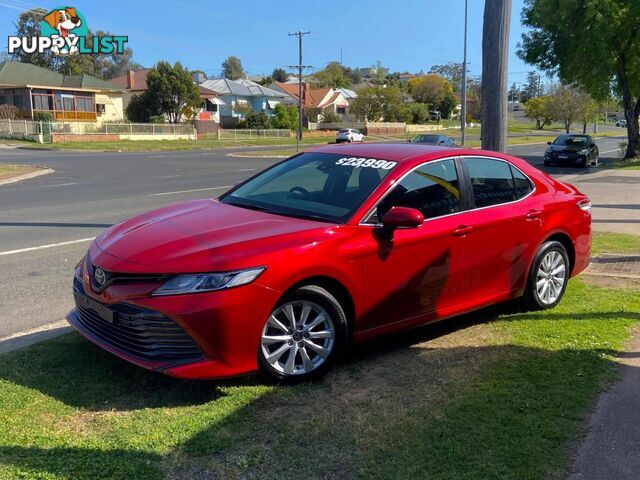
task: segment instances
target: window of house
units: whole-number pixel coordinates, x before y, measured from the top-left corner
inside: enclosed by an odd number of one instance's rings
[[[342,115],[346,114],[346,107],[337,107],[336,109],[336,113]]]
[[[383,217],[392,207],[400,206],[418,209],[424,215],[425,219],[438,217],[460,211],[460,193],[454,159],[445,160],[428,163],[419,167],[410,173],[386,195],[378,205],[375,211],[366,222],[371,223],[379,223]]]
[[[498,160],[485,158],[467,158],[466,162],[472,186],[475,205],[477,208],[495,205],[510,202],[516,199],[516,193],[510,165],[506,162]]]
[[[97,103],[96,106],[96,110],[99,115],[104,114],[106,110],[105,104],[99,103]]]

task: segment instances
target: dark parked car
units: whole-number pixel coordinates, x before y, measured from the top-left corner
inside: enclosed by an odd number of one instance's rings
[[[411,143],[426,145],[428,145],[454,147],[456,146],[455,140],[451,138],[444,135],[438,134],[423,134],[419,135],[408,141]]]
[[[549,166],[553,164],[577,165],[585,168],[590,165],[598,166],[599,157],[599,151],[592,136],[586,135],[581,135],[566,134],[558,136],[553,142],[548,142],[549,148],[546,150],[544,158],[544,165]]]

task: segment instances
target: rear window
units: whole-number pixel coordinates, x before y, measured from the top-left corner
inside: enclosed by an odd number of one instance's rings
[[[585,145],[588,143],[589,137],[583,136],[561,135],[552,143],[555,145],[566,146]]]

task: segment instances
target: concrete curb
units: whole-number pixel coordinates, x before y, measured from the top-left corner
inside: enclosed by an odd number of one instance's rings
[[[29,179],[48,174],[56,172],[54,169],[48,168],[44,168],[44,169],[26,174],[18,176],[3,180],[0,180],[0,186],[3,185],[15,183],[24,180]]]
[[[242,153],[242,154],[238,153],[238,154],[234,153],[230,153],[225,156],[237,158],[273,158],[280,159],[288,158],[288,156],[282,155],[254,155]]]
[[[66,319],[39,327],[10,335],[5,337],[0,338],[0,354],[7,353],[24,348],[34,344],[49,340],[73,331],[72,327],[67,324]]]

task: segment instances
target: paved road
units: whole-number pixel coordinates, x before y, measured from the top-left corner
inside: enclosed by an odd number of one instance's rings
[[[0,337],[61,320],[72,307],[70,288],[73,267],[86,251],[88,240],[113,223],[145,211],[178,201],[217,195],[232,185],[272,163],[277,159],[235,158],[226,155],[238,149],[204,151],[143,153],[78,153],[9,149],[1,149],[0,163],[45,165],[54,169],[55,173],[0,187]],[[571,169],[556,169],[555,174],[573,175],[586,186],[585,193],[605,196],[612,191],[611,186],[601,186],[597,181],[589,183],[592,174]],[[531,163],[539,164],[545,145],[511,147],[511,153],[527,158]],[[598,141],[604,156],[615,156],[620,139],[603,139]],[[621,205],[633,206],[632,197],[640,198],[640,183],[624,185],[624,189],[633,191],[628,200],[619,199]],[[640,224],[613,224],[637,228]],[[609,217],[617,210],[604,210]],[[624,209],[626,215],[634,210]]]

